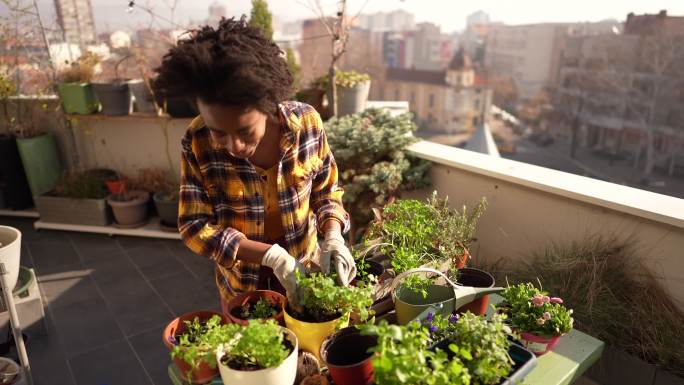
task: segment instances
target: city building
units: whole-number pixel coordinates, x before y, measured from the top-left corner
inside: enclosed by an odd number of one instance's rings
[[[431,23],[419,23],[414,31],[393,31],[385,32],[383,38],[383,60],[387,67],[423,70],[439,70],[446,67],[454,53],[456,44],[454,39],[449,35],[443,34],[438,26]]]
[[[485,51],[485,45],[492,26],[502,24],[497,22],[491,22],[488,14],[480,10],[470,15],[466,19],[466,28],[458,39],[459,45],[472,57],[474,62],[478,64],[483,64]]]
[[[372,14],[361,14],[358,18],[355,26],[372,31],[394,31],[411,30],[415,29],[415,22],[413,14],[402,10],[396,10],[389,12],[380,12]]]
[[[570,138],[575,135],[578,144],[617,156],[628,154],[632,157],[635,167],[643,168],[645,174],[649,174],[654,167],[661,167],[671,174],[684,162],[684,70],[681,65],[684,60],[684,17],[669,17],[664,11],[654,15],[628,15],[624,28],[624,34],[619,33],[607,35],[577,36],[568,38],[561,65],[558,93],[557,108],[566,116],[556,128],[556,134]]]
[[[63,38],[65,42],[78,45],[83,48],[87,45],[96,42],[96,33],[91,3],[90,0],[55,0],[55,7],[57,15],[57,19],[63,33]]]
[[[483,84],[476,72],[468,55],[461,50],[455,54],[447,67],[439,71],[396,68],[387,68],[382,84],[370,95],[375,100],[409,100],[410,111],[414,113],[421,129],[436,132],[456,133],[461,132],[471,132],[489,119],[492,92]]]
[[[216,27],[219,23],[222,18],[227,16],[227,12],[226,7],[222,4],[216,1],[214,1],[209,7],[208,17],[206,20],[205,24]]]

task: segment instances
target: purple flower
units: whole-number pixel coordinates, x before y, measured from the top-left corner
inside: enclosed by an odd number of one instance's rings
[[[436,332],[438,330],[437,326],[433,325],[432,324],[429,328],[429,331],[432,333]]]
[[[175,340],[174,336],[169,336],[167,339],[169,343],[171,343],[173,345],[177,345],[177,341]]]
[[[428,323],[432,323],[433,321],[434,314],[431,312],[430,311],[427,315],[426,320]]]
[[[550,302],[558,304],[563,304],[563,300],[561,298],[557,297],[551,297],[550,300]]]
[[[459,319],[459,315],[455,314],[454,314],[450,316],[448,320],[450,324],[451,323],[456,323]]]
[[[534,295],[532,299],[532,303],[535,307],[539,307],[543,306],[544,302],[544,296],[537,294],[538,295]]]

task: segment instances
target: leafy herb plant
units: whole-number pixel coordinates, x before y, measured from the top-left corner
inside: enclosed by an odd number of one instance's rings
[[[343,287],[336,284],[335,277],[316,273],[305,276],[297,273],[297,277],[300,296],[300,304],[304,312],[293,315],[300,320],[314,322],[326,322],[351,312],[358,312],[361,319],[366,320],[370,314],[368,309],[372,304],[372,287],[362,282],[355,286]]]
[[[281,364],[288,356],[294,348],[286,338],[282,328],[272,319],[265,322],[257,321],[250,321],[248,326],[233,324],[223,325],[220,330],[221,338],[226,341],[220,345],[220,350],[224,352],[220,359],[222,363],[236,370],[255,370],[275,367]]]

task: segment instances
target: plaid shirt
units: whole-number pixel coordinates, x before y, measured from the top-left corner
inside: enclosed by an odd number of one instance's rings
[[[238,244],[243,238],[264,242],[265,208],[261,180],[255,168],[248,160],[235,158],[226,149],[213,146],[209,130],[199,117],[194,119],[182,141],[181,186],[178,224],[183,242],[193,251],[214,261],[216,266],[216,282],[224,299],[229,299],[241,292],[257,289],[260,266],[236,259]],[[342,205],[343,190],[337,185],[338,171],[333,155],[330,150],[320,116],[311,106],[297,102],[283,102],[279,107],[282,135],[280,145],[282,157],[278,165],[278,197],[287,251],[294,257],[306,264],[318,258],[317,230],[321,230],[324,222],[331,219],[339,220],[346,232],[349,226],[349,217]]]

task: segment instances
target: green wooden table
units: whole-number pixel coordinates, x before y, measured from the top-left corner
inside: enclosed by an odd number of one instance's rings
[[[554,350],[538,358],[538,364],[525,379],[525,385],[564,385],[571,384],[599,359],[604,349],[604,343],[597,339],[577,330],[573,330],[561,338]],[[189,385],[180,381],[180,375],[175,365],[171,364],[168,369],[169,377],[174,385]],[[494,294],[490,299],[490,303],[497,303],[502,299]],[[222,385],[222,380],[218,376],[210,385]]]

